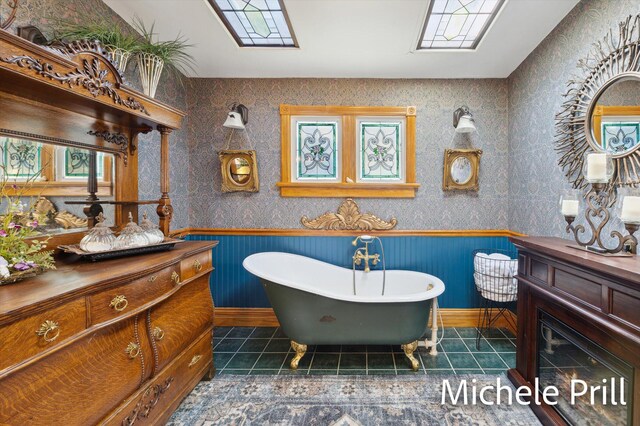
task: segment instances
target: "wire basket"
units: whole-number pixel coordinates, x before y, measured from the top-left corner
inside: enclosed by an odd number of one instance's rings
[[[477,250],[473,252],[474,264],[474,279],[476,288],[482,297],[494,302],[512,302],[517,300],[517,281],[515,277],[517,273],[517,260],[511,258],[509,251],[492,249],[490,250]]]
[[[503,317],[513,330],[517,327],[511,315],[507,315],[507,310],[510,303],[517,300],[517,281],[516,277],[518,266],[518,261],[512,258],[513,251],[493,249],[485,249],[473,251],[474,271],[474,279],[477,290],[481,296],[478,323],[478,331],[476,339],[476,346],[479,351],[483,335],[496,324],[499,318]]]

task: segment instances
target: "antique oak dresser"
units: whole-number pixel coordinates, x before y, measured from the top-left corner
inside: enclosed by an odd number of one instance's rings
[[[20,283],[0,287],[0,425],[67,425],[114,424],[123,425],[157,423],[166,420],[184,397],[203,377],[210,378],[213,373],[212,344],[213,306],[209,285],[213,242],[182,242],[172,251],[94,263],[79,261],[73,256],[64,256],[56,263],[58,269]]]

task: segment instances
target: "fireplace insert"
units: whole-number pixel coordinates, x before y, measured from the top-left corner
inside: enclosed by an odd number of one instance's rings
[[[552,386],[558,389],[558,396],[553,398],[556,402],[555,409],[570,425],[632,425],[633,383],[633,367],[558,319],[540,309],[538,325],[538,375],[541,389]]]

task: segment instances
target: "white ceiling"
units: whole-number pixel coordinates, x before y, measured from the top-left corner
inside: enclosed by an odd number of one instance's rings
[[[107,5],[130,23],[136,14],[147,23],[156,22],[156,29],[161,39],[173,38],[180,32],[196,45],[190,50],[197,64],[195,77],[233,77],[256,78],[279,77],[444,78],[506,78],[513,71],[580,0],[508,0],[497,18],[475,51],[415,51],[430,0],[284,0],[300,49],[238,47],[206,0],[104,0]]]

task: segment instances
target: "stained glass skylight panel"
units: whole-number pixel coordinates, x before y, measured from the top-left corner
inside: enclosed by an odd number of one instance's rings
[[[289,21],[283,0],[208,0],[238,44],[243,47],[297,47],[297,42]]]
[[[431,0],[418,49],[475,49],[506,0]]]

